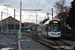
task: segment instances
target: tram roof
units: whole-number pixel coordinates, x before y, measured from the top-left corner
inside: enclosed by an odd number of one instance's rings
[[[49,21],[57,20],[60,21],[60,19],[49,19]]]
[[[48,24],[49,24],[50,21],[56,20],[60,21],[60,19],[50,19],[43,24],[43,25]]]

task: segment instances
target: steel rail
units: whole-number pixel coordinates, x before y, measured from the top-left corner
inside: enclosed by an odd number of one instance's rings
[[[55,48],[42,42],[34,38],[34,34],[33,36],[28,34],[23,34],[30,37],[35,41],[38,42],[43,45],[44,45],[53,50],[60,50],[57,48]]]
[[[51,43],[52,42],[47,41],[40,38],[39,36],[37,36],[38,40],[37,39],[35,39],[35,34],[31,32],[29,34],[24,34],[31,37],[33,40],[40,43],[40,44],[44,45],[50,48],[51,49],[59,50],[62,49],[62,50],[68,50],[68,49],[66,49],[65,47],[61,47],[62,45],[57,42],[55,40],[51,39],[54,42],[57,44]],[[69,44],[61,40],[59,40],[61,42],[70,46],[73,46],[74,45]],[[55,48],[51,46],[46,44],[46,43],[51,44],[51,45],[58,46],[59,48]],[[40,42],[39,40],[41,40]],[[41,41],[43,41],[42,43]],[[45,42],[44,44],[43,42]],[[59,48],[61,48],[59,49]],[[74,47],[75,48],[75,47]],[[69,50],[70,50],[70,49]]]

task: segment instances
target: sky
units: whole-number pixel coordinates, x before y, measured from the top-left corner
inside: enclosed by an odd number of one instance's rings
[[[35,11],[37,12],[33,11],[28,11],[22,10],[22,15],[21,19],[22,17],[22,22],[32,22],[36,23],[36,12],[37,14],[37,23],[38,23],[44,19],[48,17],[47,16],[46,13],[49,12],[51,14],[52,10],[50,9],[53,8],[53,15],[55,16],[56,15],[55,10],[55,8],[53,7],[56,1],[60,1],[58,0],[22,0],[22,9],[31,9],[35,10],[36,9],[43,9],[40,11]],[[20,0],[0,0],[0,12],[2,11],[3,12],[2,16],[3,20],[5,18],[7,18],[7,7],[3,5],[12,5],[8,7],[8,16],[10,16],[14,17],[14,8],[16,10],[15,13],[16,14],[15,17],[17,20],[20,20]],[[65,0],[66,4],[66,5],[70,7],[71,6],[70,3],[74,0]],[[53,16],[49,15],[50,19],[53,18],[51,17]],[[0,14],[0,21],[1,19],[1,13]]]

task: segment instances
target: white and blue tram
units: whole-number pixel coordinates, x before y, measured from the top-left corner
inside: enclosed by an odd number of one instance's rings
[[[42,34],[48,38],[60,38],[61,37],[60,24],[60,20],[58,19],[51,19],[47,21],[42,25]]]

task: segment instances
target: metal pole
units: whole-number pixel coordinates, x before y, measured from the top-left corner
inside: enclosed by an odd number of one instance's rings
[[[15,34],[15,8],[14,10],[14,36]]]
[[[12,6],[10,5],[5,5],[4,3],[4,6],[7,6],[7,18],[8,16],[8,6]],[[6,29],[7,32],[7,36],[8,34],[8,17],[7,20],[7,31]]]
[[[37,31],[37,13],[36,15],[36,33]]]
[[[2,22],[2,18],[3,12],[1,10],[1,34],[3,31]]]
[[[20,27],[19,25],[20,28],[19,29],[20,33],[19,31],[20,35],[20,39],[22,37],[21,28],[21,20],[22,8],[22,0],[20,0]]]
[[[47,17],[49,17],[49,12],[47,12]]]
[[[53,18],[53,7],[52,9],[52,20]]]
[[[37,12],[36,14],[36,32],[35,37],[36,39],[38,34],[37,33]]]
[[[7,19],[7,36],[8,34],[8,17]],[[8,5],[7,7],[7,18],[8,16]]]

